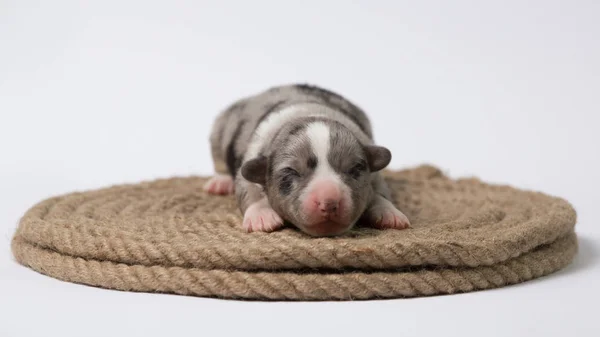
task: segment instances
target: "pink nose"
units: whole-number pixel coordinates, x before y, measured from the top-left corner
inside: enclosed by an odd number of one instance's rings
[[[321,202],[317,202],[318,204],[319,210],[323,213],[328,214],[332,214],[336,212],[338,208],[339,203],[338,200],[332,199],[327,199]]]

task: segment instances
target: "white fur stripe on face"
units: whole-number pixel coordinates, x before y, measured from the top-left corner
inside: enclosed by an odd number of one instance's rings
[[[303,204],[306,199],[322,182],[327,181],[332,182],[339,187],[342,197],[342,201],[344,209],[348,209],[352,207],[351,192],[349,188],[343,181],[339,174],[330,165],[328,157],[331,150],[331,134],[329,126],[325,123],[321,122],[313,122],[308,125],[305,132],[305,136],[309,139],[311,146],[313,152],[317,158],[317,166],[309,184],[305,188],[300,197]]]
[[[317,165],[314,176],[312,180],[332,180],[338,183],[342,183],[341,177],[339,175],[331,166],[328,159],[331,148],[331,134],[329,126],[325,123],[321,122],[313,122],[307,126],[305,135],[309,139],[311,146],[313,152],[317,158]]]
[[[330,140],[331,136],[329,127],[325,123],[319,122],[315,122],[308,125],[306,129],[306,136],[310,141],[312,149],[318,160],[317,170],[321,169],[321,171],[325,170],[330,169],[328,161],[328,157],[330,148]]]

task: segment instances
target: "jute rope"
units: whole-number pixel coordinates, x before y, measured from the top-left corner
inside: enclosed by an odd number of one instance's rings
[[[412,229],[400,231],[358,228],[347,235],[335,238],[311,238],[291,228],[272,233],[245,233],[240,226],[241,218],[233,197],[209,196],[202,191],[204,177],[179,177],[74,193],[45,200],[34,206],[23,216],[12,243],[13,253],[18,262],[39,272],[61,280],[118,290],[168,293],[240,299],[289,300],[340,300],[409,297],[482,290],[523,282],[555,272],[571,262],[578,250],[575,232],[576,212],[567,201],[544,194],[484,183],[476,179],[451,180],[434,167],[423,166],[413,169],[386,173],[395,195],[395,202],[411,219]]]

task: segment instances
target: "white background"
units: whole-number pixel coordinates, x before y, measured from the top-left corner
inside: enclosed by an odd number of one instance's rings
[[[411,336],[600,336],[598,321],[600,217],[597,213],[600,196],[600,122],[600,1],[368,1],[94,1],[1,1],[0,13],[0,336],[247,336],[380,335]],[[213,117],[234,99],[274,85],[301,81],[322,85],[347,96],[370,113],[379,143],[393,150],[392,169],[427,163],[435,164],[453,177],[474,175],[491,182],[505,183],[564,197],[573,203],[579,214],[580,253],[573,264],[561,272],[536,281],[497,290],[451,296],[375,302],[309,303],[273,303],[224,301],[179,296],[125,293],[71,284],[48,278],[14,263],[8,244],[20,217],[33,203],[56,194],[167,176],[211,173],[207,136]]]

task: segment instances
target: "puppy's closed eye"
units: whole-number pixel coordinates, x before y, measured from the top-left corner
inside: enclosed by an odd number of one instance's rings
[[[366,162],[362,161],[360,161],[354,165],[348,172],[349,175],[356,179],[360,177],[360,175],[366,171],[367,167],[367,166]]]
[[[279,189],[281,194],[284,195],[289,195],[291,192],[293,185],[294,182],[296,178],[300,177],[300,174],[294,169],[290,167],[288,167],[281,170],[281,172],[282,176],[279,185]]]
[[[284,177],[289,176],[300,176],[299,172],[294,169],[290,167],[287,167],[281,170],[282,174]]]

